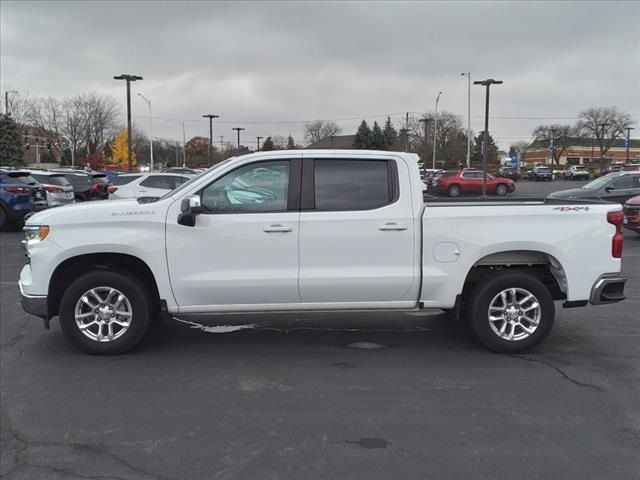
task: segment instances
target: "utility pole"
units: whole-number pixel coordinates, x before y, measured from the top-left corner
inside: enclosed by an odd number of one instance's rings
[[[131,82],[139,80],[143,80],[143,77],[141,76],[126,74],[122,74],[118,76],[112,77],[117,80],[126,80],[127,108],[127,123],[128,135],[127,139],[128,149],[128,171],[131,171],[132,165],[132,138],[131,115],[131,107],[130,84]]]
[[[426,180],[426,172],[427,150],[427,144],[428,128],[428,124],[433,120],[429,118],[424,117],[426,118],[419,119],[419,123],[420,122],[424,123],[424,128],[423,159],[423,176],[424,174]]]
[[[556,141],[556,134],[557,130],[553,129],[551,129],[551,137],[549,149],[551,153],[552,157],[552,166],[556,161],[556,157],[555,153],[556,149],[555,143]]]
[[[11,91],[5,91],[5,113],[7,116],[10,115],[9,108],[9,94],[18,94],[19,92],[13,90]]]
[[[219,139],[220,137],[220,143],[221,155],[222,153],[224,148],[223,144],[224,136],[220,136]]]
[[[231,129],[237,131],[237,146],[238,152],[240,149],[240,131],[246,130],[244,129],[246,128],[238,127],[234,127]]]
[[[211,157],[213,145],[213,137],[212,122],[214,118],[219,118],[219,115],[207,114],[202,116],[204,117],[202,118],[208,118],[209,120],[209,140],[208,155],[207,160],[208,158],[208,166],[211,166]]]
[[[436,159],[436,153],[437,135],[437,131],[438,109],[438,103],[442,92],[439,92],[435,103],[435,110],[434,129],[433,150],[432,165],[433,163],[432,167],[435,171]]]
[[[258,136],[256,137],[257,139],[257,150],[255,151],[259,151],[260,149],[260,140],[265,137],[261,136]]]
[[[629,161],[630,139],[630,131],[634,129],[633,127],[626,127],[625,130],[627,130],[627,134],[625,143],[626,151],[626,162],[628,165]]]
[[[488,156],[488,144],[489,110],[490,86],[494,84],[501,84],[504,82],[492,79],[487,79],[482,81],[474,81],[474,85],[481,85],[486,87],[485,114],[485,122],[483,142],[483,150],[482,165],[483,175],[482,198],[487,198],[486,189],[487,186],[486,168]]]
[[[467,156],[466,158],[467,168],[470,168],[471,144],[471,129],[470,122],[471,124],[470,107],[471,78],[469,71],[465,73],[461,73],[461,76],[466,76],[468,79],[468,100],[467,131]]]
[[[604,146],[605,128],[609,126],[611,124],[605,123],[601,123],[603,124],[598,124],[597,127],[601,127],[602,128],[602,132],[599,139],[600,157],[600,172],[604,174]]]
[[[150,172],[154,172],[154,166],[153,145],[152,122],[152,118],[151,101],[145,97],[141,92],[137,94],[147,103],[149,111],[149,127],[150,149]]]
[[[408,124],[409,122],[409,112],[406,112],[405,121],[405,130],[404,128],[405,134],[405,152],[409,152],[409,134],[408,136],[409,128]]]

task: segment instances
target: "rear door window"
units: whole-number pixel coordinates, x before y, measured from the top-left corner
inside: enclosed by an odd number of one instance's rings
[[[366,210],[378,208],[391,203],[397,188],[394,184],[396,175],[391,176],[391,168],[396,168],[395,163],[384,160],[356,160],[324,159],[314,161],[314,177],[315,209],[325,211]]]

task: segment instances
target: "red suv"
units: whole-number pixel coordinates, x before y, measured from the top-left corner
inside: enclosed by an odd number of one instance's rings
[[[477,193],[482,192],[483,176],[482,170],[463,170],[446,172],[440,177],[437,188],[440,193],[447,194],[451,197],[456,197],[463,193]],[[496,194],[502,196],[515,191],[515,183],[510,179],[497,177],[487,174],[487,194]]]

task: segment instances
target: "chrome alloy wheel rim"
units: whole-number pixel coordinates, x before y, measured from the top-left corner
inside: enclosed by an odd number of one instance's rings
[[[122,292],[111,287],[99,286],[85,292],[76,303],[74,315],[77,327],[85,336],[94,341],[104,343],[113,341],[121,337],[130,327],[133,312],[130,301]]]
[[[513,341],[519,341],[528,338],[536,331],[539,326],[542,314],[540,303],[536,297],[530,292],[521,288],[509,288],[498,293],[493,299],[490,304],[488,312],[488,317],[491,328],[496,335],[504,340]]]

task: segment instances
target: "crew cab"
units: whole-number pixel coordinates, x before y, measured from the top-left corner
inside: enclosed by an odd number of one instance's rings
[[[624,298],[625,277],[621,275],[623,213],[619,204],[548,201],[443,201],[424,203],[417,161],[406,153],[348,150],[291,150],[256,153],[226,160],[156,200],[122,200],[72,205],[35,214],[27,220],[24,243],[28,260],[21,272],[19,283],[24,310],[48,321],[57,314],[63,332],[75,347],[92,354],[118,354],[133,348],[144,336],[153,320],[168,315],[178,318],[233,312],[316,311],[403,311],[442,310],[466,317],[477,339],[494,351],[511,353],[524,351],[539,343],[551,330],[555,317],[555,300],[568,307],[617,302]]]
[[[483,184],[483,172],[479,170],[467,169],[462,170],[445,172],[439,179],[437,185],[439,193],[447,195],[451,197],[457,197],[463,193],[478,193],[482,192]],[[515,191],[515,184],[513,180],[507,178],[497,177],[487,174],[486,191],[490,194],[495,194],[502,196]]]

